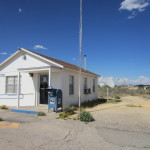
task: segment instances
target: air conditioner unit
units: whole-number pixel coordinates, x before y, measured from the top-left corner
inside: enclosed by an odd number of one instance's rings
[[[91,94],[91,89],[89,87],[88,92],[88,94]]]
[[[84,94],[88,94],[89,90],[90,89],[84,89]]]

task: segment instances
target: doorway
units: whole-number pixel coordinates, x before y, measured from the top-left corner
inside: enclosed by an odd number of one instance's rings
[[[46,88],[48,88],[48,75],[40,75],[40,104],[48,104],[48,93],[46,92]]]

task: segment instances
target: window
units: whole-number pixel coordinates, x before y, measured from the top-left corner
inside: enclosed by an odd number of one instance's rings
[[[95,92],[95,79],[93,79],[93,92]]]
[[[17,93],[17,87],[18,77],[16,76],[7,76],[6,79],[6,93]]]
[[[74,76],[69,76],[69,95],[73,95],[74,93]]]
[[[84,78],[83,84],[83,88],[85,89],[82,90],[88,89],[87,88],[87,78]]]

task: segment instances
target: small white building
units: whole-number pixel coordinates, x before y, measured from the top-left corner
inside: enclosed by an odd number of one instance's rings
[[[36,106],[48,104],[47,92],[45,92],[45,88],[51,86],[57,89],[61,89],[63,94],[63,105],[67,105],[78,104],[78,92],[79,68],[78,66],[56,59],[22,48],[19,49],[19,50],[6,60],[0,65],[0,105],[15,106],[19,107],[20,106]],[[99,75],[86,70],[82,68],[81,83],[81,102],[98,98],[98,89],[97,84]]]

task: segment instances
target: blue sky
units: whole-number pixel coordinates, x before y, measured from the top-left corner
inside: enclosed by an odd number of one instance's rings
[[[115,79],[139,80],[139,78],[143,77],[147,83],[150,83],[150,63],[149,59],[150,51],[150,0],[110,0],[112,1],[104,0],[83,0],[83,55],[87,54],[87,69],[106,77],[111,77]],[[0,0],[0,63],[16,51],[18,47],[22,47],[28,49],[65,61],[78,65],[79,51],[79,0]]]

